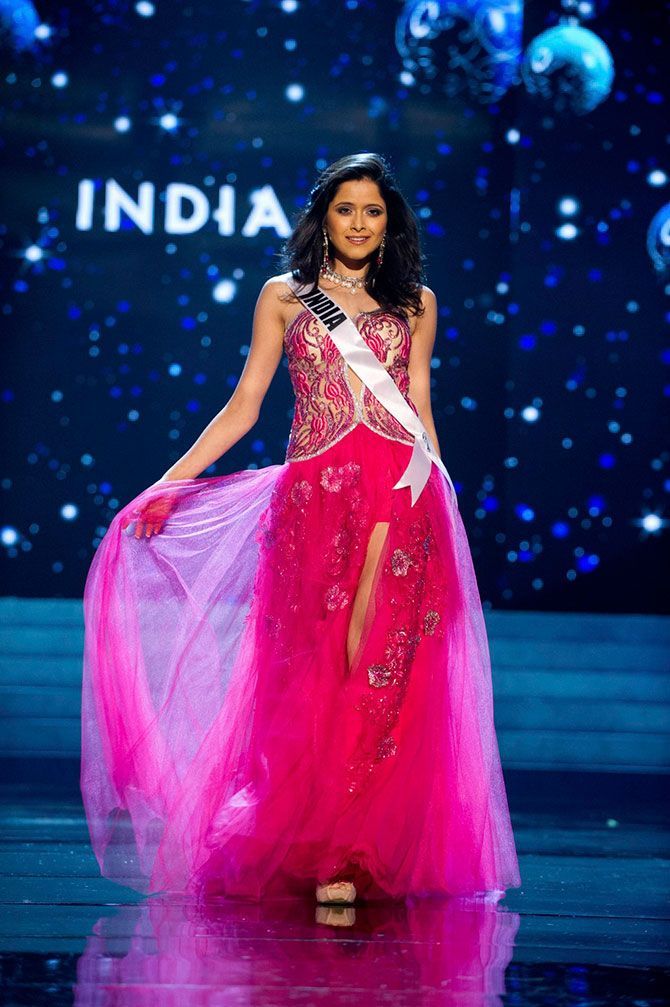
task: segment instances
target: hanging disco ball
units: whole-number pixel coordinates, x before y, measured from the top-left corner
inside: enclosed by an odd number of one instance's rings
[[[507,0],[501,3],[490,0],[407,0],[396,22],[396,45],[404,66],[403,82],[410,86],[416,83],[424,93],[434,88],[451,97],[467,89],[473,98],[483,103],[497,101],[519,78],[518,66],[521,55],[522,18],[523,12],[522,0]]]
[[[35,45],[36,41],[35,32],[40,21],[33,3],[23,0],[0,0],[0,46],[4,44],[10,48],[20,52],[29,49]]]
[[[555,112],[568,112],[578,115],[586,114],[599,105],[610,93],[614,72],[613,60],[609,49],[597,35],[588,29],[574,25],[559,25],[538,35],[528,46],[521,65],[521,76],[529,94],[552,107]]]
[[[565,16],[576,18],[581,22],[598,17],[602,17],[607,11],[612,0],[561,0],[561,7]]]
[[[657,273],[666,273],[670,267],[670,202],[657,212],[652,219],[647,231],[647,250]]]

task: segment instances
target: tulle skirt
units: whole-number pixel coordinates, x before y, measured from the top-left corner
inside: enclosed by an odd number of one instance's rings
[[[351,879],[364,899],[488,893],[494,901],[521,882],[494,726],[489,651],[479,592],[466,533],[450,487],[436,466],[413,508],[408,487],[392,490],[411,457],[411,448],[359,425],[317,457],[222,476],[153,484],[117,513],[93,558],[84,593],[85,637],[82,726],[82,791],[92,840],[103,874],[144,891],[187,892],[252,899],[310,894],[318,880]],[[150,499],[174,493],[172,512],[159,535],[135,538],[133,520]],[[354,654],[346,646],[363,566],[372,579]],[[365,557],[376,524],[384,539],[372,567]]]

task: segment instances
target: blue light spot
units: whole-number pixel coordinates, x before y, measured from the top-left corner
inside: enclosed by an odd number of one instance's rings
[[[379,118],[386,110],[387,106],[385,100],[379,96],[373,96],[370,100],[367,113],[369,118]]]
[[[551,532],[554,537],[560,539],[566,538],[569,534],[569,526],[566,522],[558,521],[551,526]]]
[[[587,506],[592,516],[601,513],[605,507],[605,501],[603,497],[599,495],[593,495],[587,499]]]
[[[616,462],[615,456],[611,453],[603,453],[598,460],[600,467],[604,469],[611,469],[615,466]]]
[[[80,318],[82,313],[80,309],[76,306],[72,306],[67,310],[68,317],[72,320],[76,320]]]
[[[58,257],[52,257],[47,260],[47,267],[55,271],[62,271],[67,268],[67,264],[65,259]]]
[[[192,413],[196,413],[200,410],[201,406],[200,401],[191,399],[187,402],[186,407],[187,411]]]
[[[517,516],[522,520],[528,522],[533,521],[535,517],[535,512],[531,507],[525,504],[516,504],[514,510]]]
[[[256,453],[262,453],[265,449],[265,444],[261,439],[257,439],[253,441],[251,446],[253,451]]]
[[[525,350],[531,350],[535,348],[536,344],[536,337],[531,334],[525,334],[519,338],[518,343],[520,349]]]
[[[196,320],[192,317],[188,316],[182,319],[181,324],[182,328],[186,330],[191,330],[195,329],[196,325]]]
[[[598,566],[600,562],[600,560],[598,556],[594,554],[590,554],[579,557],[576,562],[577,568],[582,572],[590,572]]]

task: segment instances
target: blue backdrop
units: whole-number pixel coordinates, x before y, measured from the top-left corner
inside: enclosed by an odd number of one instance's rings
[[[668,612],[668,443],[668,265],[670,208],[663,122],[667,114],[666,3],[497,3],[474,0],[221,2],[14,3],[2,0],[2,219],[3,421],[0,543],[4,594],[78,597],[95,548],[117,509],[166,470],[226,402],[245,363],[255,299],[265,278],[278,271],[278,250],[319,169],[344,153],[372,149],[387,156],[422,225],[428,283],[437,293],[440,315],[433,365],[433,409],[444,459],[457,487],[485,607]],[[208,475],[284,461],[293,397],[283,361],[255,429],[208,471]]]

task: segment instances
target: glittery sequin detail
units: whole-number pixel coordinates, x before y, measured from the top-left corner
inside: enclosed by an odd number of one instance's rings
[[[424,513],[398,531],[404,545],[389,549],[383,570],[389,593],[383,600],[392,613],[392,620],[386,631],[383,648],[366,667],[368,689],[362,694],[355,707],[364,719],[365,726],[364,737],[357,759],[349,764],[349,793],[356,793],[378,763],[397,753],[398,742],[391,733],[398,721],[418,649],[423,639],[437,633],[440,620],[439,610],[444,603],[444,589],[440,580],[434,536],[429,517]]]
[[[312,486],[307,480],[301,480],[294,485],[291,490],[291,497],[293,502],[299,506],[304,504],[309,501],[312,493]]]
[[[310,653],[310,640],[337,626],[345,626],[355,598],[379,502],[368,481],[368,471],[357,458],[340,449],[301,468],[287,466],[286,485],[278,484],[272,503],[260,521],[259,534],[263,568],[271,571],[277,587],[267,596],[262,616],[268,639],[272,639],[278,668],[276,686],[288,681],[295,656],[284,652],[287,620],[299,619],[301,628],[300,652]],[[348,670],[352,689],[347,709],[361,720],[343,765],[342,788],[349,796],[366,794],[366,783],[379,765],[399,757],[402,741],[400,719],[413,669],[424,667],[431,657],[417,658],[419,647],[431,648],[444,631],[441,614],[446,610],[446,585],[442,560],[437,550],[430,509],[391,517],[373,598],[380,621],[369,646],[363,642],[360,661]],[[305,582],[305,560],[314,544],[317,513],[319,536],[318,562],[311,564],[308,586]]]
[[[423,625],[425,635],[433,635],[436,627],[440,619],[440,614],[434,610],[429,610],[425,615]]]
[[[415,439],[382,405],[365,385],[355,394],[348,378],[347,365],[331,338],[311,312],[304,308],[286,328],[284,340],[289,372],[295,396],[295,406],[285,461],[303,460],[317,456],[341,439],[360,421],[386,438],[409,444]],[[408,395],[409,383],[408,365],[411,346],[410,328],[407,321],[387,311],[361,313],[357,326],[369,347],[384,365],[416,415],[418,411]]]
[[[383,664],[374,664],[368,667],[368,680],[371,685],[377,688],[386,686],[390,680],[391,672],[389,668]]]
[[[360,464],[353,462],[349,462],[342,466],[336,467],[328,465],[322,470],[320,480],[321,486],[326,490],[330,492],[337,492],[341,491],[343,487],[351,486],[360,476]]]
[[[349,601],[349,594],[341,588],[339,584],[333,584],[326,592],[325,598],[326,602],[326,606],[328,610],[333,611],[345,608]]]
[[[412,564],[412,559],[409,553],[401,549],[396,549],[393,554],[391,560],[391,565],[392,571],[395,576],[406,576]]]

